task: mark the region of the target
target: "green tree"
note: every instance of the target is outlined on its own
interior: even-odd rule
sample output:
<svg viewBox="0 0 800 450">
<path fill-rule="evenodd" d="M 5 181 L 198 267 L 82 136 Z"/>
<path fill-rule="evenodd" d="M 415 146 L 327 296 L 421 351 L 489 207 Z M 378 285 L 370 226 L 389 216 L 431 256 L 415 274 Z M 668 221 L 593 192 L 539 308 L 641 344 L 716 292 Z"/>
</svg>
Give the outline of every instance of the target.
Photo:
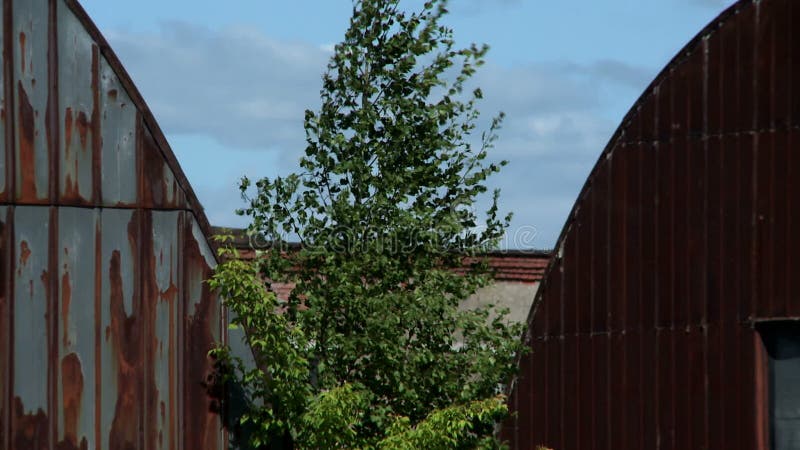
<svg viewBox="0 0 800 450">
<path fill-rule="evenodd" d="M 522 325 L 506 325 L 505 311 L 459 309 L 460 302 L 492 279 L 479 255 L 497 245 L 511 218 L 499 216 L 496 190 L 485 216 L 474 212 L 478 197 L 488 191 L 484 181 L 503 166 L 486 161 L 503 117 L 500 113 L 480 136 L 475 133 L 481 89 L 466 90 L 466 83 L 484 61 L 487 46 L 455 47 L 452 30 L 440 23 L 446 12 L 446 0 L 428 0 L 419 12 L 407 13 L 400 9 L 398 0 L 355 0 L 350 25 L 341 44 L 337 45 L 324 76 L 320 110 L 305 113 L 306 150 L 298 173 L 273 179 L 243 180 L 240 187 L 248 206 L 239 212 L 252 220 L 251 233 L 274 244 L 254 266 L 233 259 L 219 267 L 212 281 L 245 330 L 256 361 L 248 367 L 221 348 L 216 354 L 235 369 L 229 374 L 250 401 L 240 425 L 254 447 L 277 448 L 419 448 L 410 444 L 426 439 L 431 448 L 491 448 L 499 444 L 490 436 L 504 410 L 500 386 L 513 374 Z M 296 282 L 288 302 L 282 303 L 263 288 L 271 282 Z M 293 251 L 282 245 L 287 236 L 303 244 Z"/>
</svg>

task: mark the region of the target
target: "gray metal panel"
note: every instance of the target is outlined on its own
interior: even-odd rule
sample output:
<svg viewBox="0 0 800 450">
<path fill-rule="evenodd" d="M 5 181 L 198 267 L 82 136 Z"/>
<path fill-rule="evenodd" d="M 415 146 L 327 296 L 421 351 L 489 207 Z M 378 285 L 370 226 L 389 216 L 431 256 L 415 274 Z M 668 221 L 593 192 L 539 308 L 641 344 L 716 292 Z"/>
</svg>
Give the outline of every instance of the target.
<svg viewBox="0 0 800 450">
<path fill-rule="evenodd" d="M 101 360 L 100 427 L 102 434 L 100 441 L 100 449 L 128 448 L 140 449 L 139 432 L 142 414 L 142 367 L 144 363 L 142 334 L 143 322 L 141 318 L 140 289 L 137 285 L 139 228 L 137 218 L 133 210 L 103 209 L 101 213 L 101 331 Z"/>
<path fill-rule="evenodd" d="M 158 436 L 156 448 L 163 450 L 176 448 L 177 431 L 179 423 L 176 398 L 178 390 L 177 375 L 177 363 L 179 359 L 179 350 L 177 346 L 178 325 L 179 273 L 180 250 L 179 227 L 182 211 L 152 211 L 152 247 L 144 249 L 147 258 L 151 258 L 151 273 L 144 273 L 145 283 L 155 288 L 146 301 L 155 302 L 155 320 L 152 332 L 155 345 L 149 350 L 155 353 L 152 357 L 157 399 L 148 401 L 148 405 L 157 405 L 158 411 L 155 430 L 145 430 L 146 434 Z M 148 414 L 156 414 L 156 411 L 147 411 Z"/>
<path fill-rule="evenodd" d="M 0 115 L 0 198 L 6 198 L 8 193 L 6 173 L 7 168 L 6 151 L 7 153 L 6 143 L 7 133 L 6 129 L 9 125 L 10 114 L 8 112 L 8 104 L 6 96 L 5 83 L 5 69 L 8 62 L 7 58 L 2 58 L 2 62 L 0 65 L 0 109 L 2 112 Z M 0 21 L 0 49 L 5 48 L 4 35 L 4 21 Z M 0 0 L 0 11 L 2 11 L 4 2 Z M 2 436 L 0 436 L 0 442 L 2 442 Z"/>
<path fill-rule="evenodd" d="M 102 170 L 101 168 L 103 205 L 107 206 L 124 205 L 134 205 L 137 200 L 137 171 L 135 138 L 136 122 L 136 109 L 113 69 L 105 58 L 100 59 L 100 97 L 102 129 Z"/>
<path fill-rule="evenodd" d="M 213 370 L 213 363 L 208 356 L 208 351 L 214 347 L 215 343 L 221 341 L 221 310 L 218 297 L 211 292 L 205 280 L 209 278 L 216 263 L 212 253 L 200 228 L 191 214 L 186 214 L 187 220 L 184 256 L 184 279 L 186 308 L 185 329 L 185 386 L 184 409 L 187 413 L 184 420 L 185 447 L 200 450 L 223 448 L 223 435 L 218 415 L 214 414 L 212 400 L 208 397 L 202 384 Z"/>
<path fill-rule="evenodd" d="M 99 210 L 61 207 L 58 211 L 59 244 L 57 248 L 60 286 L 59 291 L 59 337 L 58 428 L 58 441 L 78 448 L 97 449 L 94 431 L 96 384 L 96 365 L 99 361 L 96 354 L 95 329 L 100 324 L 96 322 L 96 312 L 100 305 L 95 300 L 95 248 L 99 214 Z"/>
<path fill-rule="evenodd" d="M 40 202 L 48 199 L 49 166 L 46 115 L 48 96 L 48 22 L 49 12 L 47 0 L 27 0 L 14 2 L 13 9 L 13 34 L 18 40 L 13 47 L 13 72 L 16 82 L 14 88 L 14 121 L 16 128 L 15 162 L 17 200 L 24 202 Z"/>
<path fill-rule="evenodd" d="M 97 68 L 99 55 L 97 47 L 88 33 L 69 8 L 59 1 L 57 10 L 58 48 L 59 110 L 59 124 L 61 145 L 59 146 L 60 170 L 59 188 L 60 198 L 69 202 L 89 203 L 92 199 L 93 187 L 93 150 L 95 136 L 98 124 L 96 116 Z"/>
<path fill-rule="evenodd" d="M 49 209 L 45 207 L 20 206 L 15 209 L 14 220 L 15 235 L 13 240 L 16 256 L 14 272 L 14 349 L 13 394 L 16 408 L 20 408 L 24 418 L 15 413 L 15 422 L 12 427 L 15 431 L 15 440 L 23 436 L 25 427 L 35 424 L 40 425 L 48 413 L 48 371 L 50 350 L 48 344 L 48 289 Z M 31 436 L 35 439 L 46 439 L 46 436 Z M 31 448 L 40 448 L 32 444 Z"/>
<path fill-rule="evenodd" d="M 7 219 L 8 207 L 0 205 L 0 447 L 9 449 L 10 445 L 6 441 L 6 421 L 9 417 L 8 406 L 9 372 L 13 356 L 12 352 L 9 348 L 12 323 L 9 307 L 9 285 L 7 277 L 10 252 L 9 248 Z"/>
<path fill-rule="evenodd" d="M 165 208 L 182 209 L 186 207 L 186 199 L 182 188 L 166 159 L 162 148 L 148 127 L 140 121 L 138 136 L 139 141 L 138 145 L 142 164 L 141 192 L 139 200 L 142 206 L 148 208 Z"/>
</svg>

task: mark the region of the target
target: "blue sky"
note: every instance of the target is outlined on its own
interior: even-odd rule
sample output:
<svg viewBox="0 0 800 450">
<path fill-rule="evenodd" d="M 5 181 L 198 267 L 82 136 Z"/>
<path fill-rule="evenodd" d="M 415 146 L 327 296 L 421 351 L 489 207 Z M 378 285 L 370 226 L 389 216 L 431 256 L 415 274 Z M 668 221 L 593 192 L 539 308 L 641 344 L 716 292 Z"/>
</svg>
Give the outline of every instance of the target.
<svg viewBox="0 0 800 450">
<path fill-rule="evenodd" d="M 722 0 L 452 0 L 447 24 L 453 27 L 459 43 L 488 43 L 491 48 L 486 65 L 474 78 L 486 95 L 479 108 L 487 117 L 504 110 L 508 116 L 493 155 L 511 162 L 490 184 L 502 189 L 501 208 L 514 211 L 514 219 L 504 246 L 512 248 L 551 248 L 591 167 L 628 109 L 661 68 L 706 24 L 733 1 Z M 136 1 L 82 0 L 83 6 L 112 45 L 159 121 L 213 224 L 231 226 L 247 225 L 232 212 L 242 204 L 235 185 L 241 176 L 273 176 L 292 172 L 304 148 L 302 121 L 304 109 L 316 109 L 321 76 L 331 48 L 344 33 L 352 8 L 351 0 L 236 0 L 229 2 L 202 0 L 140 0 Z M 405 0 L 406 9 L 418 9 L 421 0 Z"/>
</svg>

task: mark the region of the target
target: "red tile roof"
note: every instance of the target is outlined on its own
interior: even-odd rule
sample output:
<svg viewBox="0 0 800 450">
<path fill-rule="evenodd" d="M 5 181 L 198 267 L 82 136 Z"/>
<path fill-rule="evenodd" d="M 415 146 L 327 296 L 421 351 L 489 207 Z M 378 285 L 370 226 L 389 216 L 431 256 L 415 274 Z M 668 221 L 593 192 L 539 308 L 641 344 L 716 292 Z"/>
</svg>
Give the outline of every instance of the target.
<svg viewBox="0 0 800 450">
<path fill-rule="evenodd" d="M 531 284 L 541 281 L 551 255 L 551 251 L 545 250 L 500 250 L 487 253 L 489 267 L 494 271 L 496 281 Z M 233 244 L 239 252 L 241 258 L 251 260 L 256 256 L 255 250 L 244 231 L 236 229 L 227 229 L 223 231 L 234 236 Z M 294 283 L 272 283 L 271 290 L 276 293 L 279 299 L 286 300 L 294 287 Z M 289 244 L 288 249 L 299 248 L 299 244 Z M 224 230 L 215 229 L 219 233 Z"/>
</svg>

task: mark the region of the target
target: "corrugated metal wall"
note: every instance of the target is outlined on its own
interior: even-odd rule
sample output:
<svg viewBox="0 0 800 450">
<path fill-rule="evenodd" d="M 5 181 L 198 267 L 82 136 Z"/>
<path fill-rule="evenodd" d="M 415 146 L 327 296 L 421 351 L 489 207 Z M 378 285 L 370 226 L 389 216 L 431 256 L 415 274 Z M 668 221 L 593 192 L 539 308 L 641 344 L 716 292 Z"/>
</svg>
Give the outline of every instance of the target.
<svg viewBox="0 0 800 450">
<path fill-rule="evenodd" d="M 789 0 L 740 1 L 703 30 L 662 72 L 633 107 L 595 166 L 564 228 L 529 321 L 529 341 L 533 352 L 522 360 L 522 372 L 511 395 L 511 406 L 519 414 L 504 426 L 503 435 L 516 449 L 532 449 L 539 443 L 558 450 L 587 449 L 766 449 L 768 437 L 764 349 L 754 325 L 759 320 L 800 316 L 800 285 L 797 281 L 800 252 L 800 120 L 800 2 Z"/>
<path fill-rule="evenodd" d="M 201 208 L 149 110 L 110 48 L 78 4 L 71 0 L 1 0 L 0 40 L 3 51 L 0 98 L 0 351 L 0 447 L 13 450 L 126 449 L 222 449 L 226 439 L 202 384 L 212 367 L 206 354 L 215 342 L 225 341 L 224 315 L 218 300 L 204 284 L 216 262 L 207 240 L 210 229 Z"/>
</svg>

